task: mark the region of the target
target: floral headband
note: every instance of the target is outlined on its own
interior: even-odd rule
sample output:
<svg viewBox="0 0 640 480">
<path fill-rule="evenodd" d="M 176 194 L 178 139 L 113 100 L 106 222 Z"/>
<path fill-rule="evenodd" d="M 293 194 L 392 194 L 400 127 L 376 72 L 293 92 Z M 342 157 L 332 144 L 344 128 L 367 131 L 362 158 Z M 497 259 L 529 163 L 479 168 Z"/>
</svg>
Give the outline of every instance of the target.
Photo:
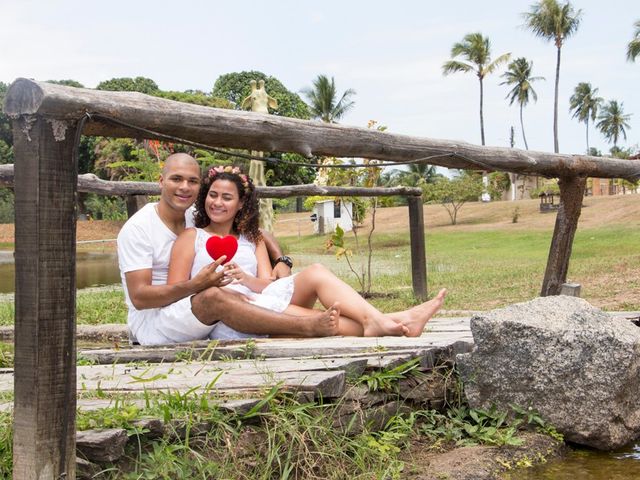
<svg viewBox="0 0 640 480">
<path fill-rule="evenodd" d="M 245 189 L 249 187 L 249 180 L 247 175 L 241 173 L 240 167 L 235 166 L 218 166 L 210 168 L 208 172 L 208 177 L 213 180 L 214 180 L 217 175 L 223 173 L 229 173 L 234 175 L 238 175 L 241 180 L 242 184 Z"/>
</svg>

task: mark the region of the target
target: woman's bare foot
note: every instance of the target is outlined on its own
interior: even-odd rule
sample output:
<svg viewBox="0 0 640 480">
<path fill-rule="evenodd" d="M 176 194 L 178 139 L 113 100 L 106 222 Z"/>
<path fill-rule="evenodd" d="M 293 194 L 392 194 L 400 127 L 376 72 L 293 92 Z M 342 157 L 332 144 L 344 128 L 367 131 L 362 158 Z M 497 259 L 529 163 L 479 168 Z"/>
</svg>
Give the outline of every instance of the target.
<svg viewBox="0 0 640 480">
<path fill-rule="evenodd" d="M 327 308 L 324 312 L 320 312 L 307 316 L 301 318 L 304 332 L 302 336 L 309 337 L 321 337 L 334 336 L 338 334 L 339 321 L 340 317 L 340 308 L 339 303 L 335 302 L 331 307 Z"/>
<path fill-rule="evenodd" d="M 387 316 L 383 316 L 378 319 L 369 322 L 363 326 L 364 332 L 363 336 L 368 337 L 393 336 L 401 336 L 408 335 L 410 329 L 401 322 Z"/>
<path fill-rule="evenodd" d="M 410 337 L 417 337 L 421 335 L 427 322 L 438 312 L 443 305 L 447 293 L 447 289 L 441 289 L 437 296 L 430 300 L 405 311 L 389 314 L 390 318 L 405 326 L 408 329 L 406 335 Z"/>
</svg>

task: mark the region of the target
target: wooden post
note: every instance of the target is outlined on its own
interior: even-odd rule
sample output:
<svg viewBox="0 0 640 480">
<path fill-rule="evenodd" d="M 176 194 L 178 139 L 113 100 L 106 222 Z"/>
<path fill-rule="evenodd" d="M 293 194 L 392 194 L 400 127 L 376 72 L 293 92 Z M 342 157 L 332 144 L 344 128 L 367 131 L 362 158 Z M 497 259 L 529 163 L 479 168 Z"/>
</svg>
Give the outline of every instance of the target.
<svg viewBox="0 0 640 480">
<path fill-rule="evenodd" d="M 73 158 L 77 125 L 69 121 L 61 121 L 37 115 L 21 115 L 13 118 L 15 162 L 15 256 L 16 274 L 15 313 L 15 346 L 13 479 L 75 479 L 76 352 L 75 337 L 75 315 L 76 281 L 75 273 L 76 195 L 77 167 Z"/>
<path fill-rule="evenodd" d="M 132 216 L 145 205 L 148 203 L 148 199 L 146 195 L 127 195 L 126 198 L 127 215 L 129 219 Z"/>
<path fill-rule="evenodd" d="M 415 297 L 421 301 L 426 301 L 427 297 L 427 276 L 425 243 L 423 209 L 422 196 L 409 196 L 408 198 L 411 251 L 412 285 Z"/>
<path fill-rule="evenodd" d="M 560 177 L 559 181 L 560 191 L 560 202 L 543 282 L 540 296 L 560 295 L 561 287 L 566 281 L 573 240 L 576 232 L 578 221 L 580 215 L 586 182 L 586 177 Z"/>
</svg>

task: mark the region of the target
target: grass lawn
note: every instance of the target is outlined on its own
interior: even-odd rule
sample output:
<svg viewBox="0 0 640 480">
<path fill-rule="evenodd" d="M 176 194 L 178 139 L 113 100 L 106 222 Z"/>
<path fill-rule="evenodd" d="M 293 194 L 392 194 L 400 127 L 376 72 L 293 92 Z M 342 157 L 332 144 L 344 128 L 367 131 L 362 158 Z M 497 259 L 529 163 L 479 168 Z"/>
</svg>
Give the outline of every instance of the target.
<svg viewBox="0 0 640 480">
<path fill-rule="evenodd" d="M 449 290 L 445 310 L 486 310 L 530 299 L 539 295 L 552 232 L 541 230 L 516 230 L 500 229 L 463 231 L 447 230 L 427 232 L 428 290 L 431 297 L 442 287 Z M 640 232 L 637 228 L 621 226 L 608 226 L 604 228 L 579 229 L 575 238 L 568 280 L 582 284 L 582 297 L 599 307 L 609 310 L 640 310 Z M 372 292 L 387 295 L 370 300 L 383 311 L 403 309 L 415 304 L 411 284 L 409 236 L 407 232 L 373 234 Z M 297 269 L 316 262 L 326 265 L 355 288 L 359 287 L 344 258 L 337 260 L 333 254 L 325 251 L 326 238 L 311 235 L 300 237 L 282 237 L 282 247 L 295 259 Z M 80 291 L 78 295 L 78 324 L 126 323 L 126 310 L 121 288 L 106 291 Z M 0 302 L 0 326 L 13 324 L 14 309 L 12 301 Z M 365 254 L 354 254 L 351 261 L 359 272 Z M 355 243 L 351 234 L 347 234 L 348 245 L 355 250 Z M 361 233 L 360 245 L 366 246 L 365 235 Z"/>
</svg>

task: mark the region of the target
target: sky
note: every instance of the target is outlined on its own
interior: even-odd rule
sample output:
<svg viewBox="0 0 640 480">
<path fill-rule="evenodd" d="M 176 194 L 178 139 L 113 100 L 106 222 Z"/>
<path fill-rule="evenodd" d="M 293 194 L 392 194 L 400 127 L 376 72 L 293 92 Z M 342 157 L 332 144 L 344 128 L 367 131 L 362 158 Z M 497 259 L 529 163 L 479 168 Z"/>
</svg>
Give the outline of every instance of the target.
<svg viewBox="0 0 640 480">
<path fill-rule="evenodd" d="M 163 90 L 197 89 L 209 92 L 219 75 L 253 69 L 278 78 L 289 90 L 300 93 L 319 73 L 334 77 L 339 93 L 350 87 L 356 91 L 354 108 L 341 120 L 342 124 L 364 127 L 373 118 L 394 133 L 480 144 L 478 78 L 472 73 L 442 76 L 442 64 L 450 58 L 451 47 L 468 33 L 480 32 L 490 39 L 492 58 L 508 52 L 533 61 L 533 74 L 547 79 L 533 84 L 539 99 L 524 109 L 525 130 L 530 150 L 553 151 L 553 104 L 556 51 L 554 44 L 536 37 L 523 27 L 523 12 L 528 11 L 534 0 L 380 1 L 297 0 L 264 2 L 245 0 L 241 2 L 140 0 L 93 2 L 70 0 L 0 0 L 2 23 L 0 30 L 0 81 L 9 83 L 20 76 L 40 80 L 74 79 L 91 88 L 112 77 L 151 77 Z M 604 99 L 622 102 L 625 113 L 631 114 L 627 140 L 621 139 L 618 146 L 638 148 L 640 141 L 640 58 L 634 63 L 626 61 L 626 47 L 634 32 L 633 23 L 640 19 L 640 0 L 573 0 L 572 5 L 583 12 L 579 30 L 563 45 L 559 97 L 559 141 L 561 153 L 585 153 L 585 125 L 570 117 L 569 99 L 578 82 L 589 82 Z M 516 148 L 523 148 L 517 105 L 510 106 L 505 98 L 509 88 L 501 84 L 504 67 L 485 79 L 484 117 L 486 145 L 509 146 L 510 126 L 516 127 Z M 610 146 L 596 129 L 590 126 L 590 145 L 606 153 Z"/>
</svg>

